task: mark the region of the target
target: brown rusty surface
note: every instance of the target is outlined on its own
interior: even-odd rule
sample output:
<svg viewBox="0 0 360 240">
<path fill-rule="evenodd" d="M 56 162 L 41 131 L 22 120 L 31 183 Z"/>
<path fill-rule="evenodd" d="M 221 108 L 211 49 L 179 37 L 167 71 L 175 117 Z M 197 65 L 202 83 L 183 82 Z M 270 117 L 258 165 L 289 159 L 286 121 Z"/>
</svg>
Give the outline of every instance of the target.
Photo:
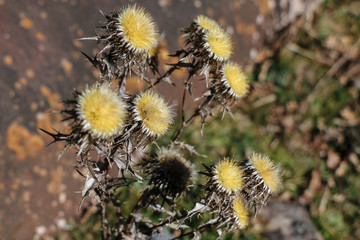
<svg viewBox="0 0 360 240">
<path fill-rule="evenodd" d="M 63 146 L 59 144 L 47 146 L 51 139 L 40 132 L 37 128 L 65 130 L 66 126 L 60 121 L 61 117 L 52 111 L 61 109 L 61 100 L 71 97 L 73 88 L 81 89 L 85 84 L 95 82 L 97 73 L 84 58 L 79 51 L 83 51 L 91 55 L 96 49 L 95 42 L 81 42 L 76 39 L 87 36 L 92 36 L 96 25 L 103 20 L 98 10 L 106 12 L 121 8 L 128 1 L 62 0 L 47 1 L 43 0 L 25 1 L 0 0 L 0 107 L 1 111 L 0 130 L 0 239 L 28 239 L 34 236 L 66 227 L 66 222 L 78 214 L 77 209 L 80 197 L 78 192 L 83 181 L 73 168 L 75 155 L 72 151 L 67 151 L 60 161 L 55 161 Z M 204 14 L 213 18 L 223 25 L 232 36 L 235 50 L 233 60 L 243 63 L 250 61 L 250 55 L 255 58 L 257 50 L 265 40 L 273 38 L 274 29 L 282 28 L 281 11 L 289 12 L 291 8 L 274 0 L 259 0 L 249 1 L 227 0 L 220 1 L 210 0 L 181 1 L 159 0 L 157 1 L 141 1 L 142 5 L 152 14 L 160 29 L 166 33 L 164 44 L 168 49 L 160 53 L 163 61 L 171 62 L 167 54 L 179 49 L 181 45 L 179 30 L 190 23 L 197 14 Z M 302 6 L 296 7 L 302 11 L 307 11 L 306 1 L 293 1 Z M 172 92 L 166 89 L 166 95 L 177 96 Z M 162 85 L 159 89 L 163 92 L 169 85 Z M 181 77 L 181 71 L 174 75 Z"/>
</svg>

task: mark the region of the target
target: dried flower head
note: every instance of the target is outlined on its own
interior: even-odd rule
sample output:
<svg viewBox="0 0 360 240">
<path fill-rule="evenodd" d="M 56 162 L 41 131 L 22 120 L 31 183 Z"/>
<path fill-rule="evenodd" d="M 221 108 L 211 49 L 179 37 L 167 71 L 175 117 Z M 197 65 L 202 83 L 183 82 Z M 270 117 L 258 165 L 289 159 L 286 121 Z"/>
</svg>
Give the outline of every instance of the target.
<svg viewBox="0 0 360 240">
<path fill-rule="evenodd" d="M 210 71 L 216 69 L 232 55 L 232 44 L 230 36 L 213 20 L 207 17 L 200 15 L 187 27 L 183 30 L 185 38 L 185 45 L 186 47 L 184 51 L 179 51 L 176 56 L 185 55 L 180 58 L 179 64 L 181 67 L 186 56 L 192 58 L 190 65 L 189 72 L 191 77 L 201 70 L 201 73 L 205 75 L 208 86 L 208 75 Z"/>
<path fill-rule="evenodd" d="M 157 28 L 152 18 L 143 8 L 132 5 L 134 6 L 129 6 L 123 9 L 118 15 L 116 26 L 118 31 L 118 35 L 123 37 L 124 45 L 128 46 L 129 50 L 138 53 L 146 53 L 148 52 L 157 45 Z"/>
<path fill-rule="evenodd" d="M 106 22 L 102 23 L 98 28 L 97 35 L 95 38 L 103 47 L 99 54 L 99 59 L 95 58 L 96 62 L 95 66 L 100 69 L 102 78 L 106 80 L 110 80 L 114 77 L 120 78 L 123 82 L 130 72 L 134 72 L 140 76 L 143 76 L 144 72 L 146 72 L 148 65 L 149 52 L 157 46 L 158 42 L 158 34 L 157 27 L 152 18 L 144 9 L 135 5 L 129 5 L 121 10 L 112 12 L 108 14 L 103 14 L 106 18 Z M 83 38 L 86 39 L 95 39 L 93 38 Z"/>
<path fill-rule="evenodd" d="M 231 61 L 226 63 L 222 66 L 221 71 L 222 76 L 221 81 L 225 86 L 225 91 L 227 91 L 231 96 L 235 98 L 239 98 L 245 95 L 249 92 L 249 85 L 246 74 L 242 71 L 241 67 L 236 63 Z"/>
<path fill-rule="evenodd" d="M 221 62 L 228 60 L 229 58 L 232 54 L 233 49 L 231 39 L 230 37 L 225 31 L 220 28 L 216 28 L 216 29 L 206 32 L 205 37 L 205 43 L 204 47 L 208 52 L 209 53 L 209 57 Z"/>
<path fill-rule="evenodd" d="M 227 61 L 229 62 L 224 63 L 220 70 L 212 72 L 213 73 L 212 82 L 210 89 L 212 94 L 215 98 L 222 106 L 226 107 L 231 105 L 238 99 L 248 94 L 250 87 L 249 82 L 246 75 L 242 70 L 240 66 L 236 63 L 231 61 Z"/>
<path fill-rule="evenodd" d="M 209 31 L 209 30 L 213 30 L 220 27 L 217 22 L 210 18 L 202 15 L 199 15 L 194 21 L 198 26 L 204 30 Z"/>
<path fill-rule="evenodd" d="M 80 154 L 85 151 L 86 152 L 91 149 L 92 144 L 96 144 L 98 150 L 108 152 L 109 144 L 113 143 L 117 136 L 121 135 L 122 131 L 126 124 L 127 114 L 127 106 L 121 95 L 118 92 L 114 91 L 108 83 L 101 84 L 96 84 L 91 87 L 87 87 L 83 92 L 74 91 L 74 99 L 64 101 L 66 108 L 61 112 L 68 115 L 64 120 L 73 120 L 70 124 L 71 129 L 71 133 L 65 134 L 59 132 L 55 135 L 44 130 L 42 130 L 54 138 L 54 141 L 66 141 L 66 145 L 64 150 L 69 146 L 74 146 L 78 148 Z"/>
<path fill-rule="evenodd" d="M 248 214 L 238 197 L 246 186 L 244 171 L 242 169 L 241 165 L 235 160 L 228 158 L 224 158 L 212 166 L 205 166 L 207 173 L 203 173 L 211 178 L 205 186 L 205 188 L 208 192 L 207 196 L 203 199 L 205 204 L 210 210 L 211 213 L 217 213 L 216 224 L 218 229 L 223 228 L 227 231 L 245 227 L 248 223 Z"/>
<path fill-rule="evenodd" d="M 243 163 L 244 167 L 244 171 L 246 174 L 245 178 L 248 183 L 248 187 L 245 189 L 245 195 L 248 201 L 249 201 L 249 205 L 254 207 L 255 211 L 263 206 L 271 195 L 278 192 L 282 189 L 282 181 L 280 176 L 279 169 L 271 160 L 268 156 L 260 154 L 255 153 L 251 155 L 248 161 Z"/>
<path fill-rule="evenodd" d="M 268 156 L 259 154 L 253 154 L 250 158 L 250 162 L 254 167 L 259 175 L 263 180 L 266 187 L 273 193 L 279 192 L 282 188 L 282 182 L 280 177 L 279 170 L 270 159 Z"/>
<path fill-rule="evenodd" d="M 213 171 L 213 177 L 212 177 L 217 189 L 230 195 L 231 194 L 235 193 L 242 189 L 244 185 L 243 172 L 241 168 L 235 161 L 228 158 L 225 158 L 214 166 Z"/>
<path fill-rule="evenodd" d="M 154 195 L 158 195 L 158 194 L 169 197 L 177 197 L 186 190 L 193 176 L 192 166 L 181 154 L 173 150 L 162 149 L 158 154 L 154 156 L 144 160 L 143 165 L 144 172 L 150 175 L 151 177 L 149 185 L 152 185 L 152 191 Z"/>
<path fill-rule="evenodd" d="M 157 92 L 149 90 L 136 96 L 133 102 L 133 107 L 134 119 L 141 126 L 142 132 L 151 137 L 157 137 L 162 135 L 166 133 L 170 126 L 173 122 L 173 113 L 171 107 L 165 102 L 164 98 L 160 97 Z"/>
<path fill-rule="evenodd" d="M 249 220 L 249 218 L 248 213 L 243 204 L 240 200 L 235 199 L 235 200 L 232 201 L 232 209 L 231 207 L 232 213 L 232 222 L 233 222 L 237 225 L 233 227 L 235 228 L 242 229 L 248 226 Z"/>
<path fill-rule="evenodd" d="M 196 44 L 197 43 L 202 42 L 205 37 L 205 33 L 210 30 L 213 30 L 220 27 L 217 23 L 217 22 L 212 19 L 202 15 L 199 15 L 189 26 L 183 29 L 184 34 L 187 38 L 188 43 Z"/>
<path fill-rule="evenodd" d="M 226 232 L 229 231 L 233 231 L 239 229 L 243 229 L 247 227 L 249 223 L 249 216 L 248 212 L 240 199 L 234 198 L 236 199 L 231 200 L 228 205 L 226 205 L 220 206 L 220 210 L 218 212 L 219 216 L 217 224 L 218 229 L 219 228 L 224 228 Z"/>
<path fill-rule="evenodd" d="M 82 126 L 82 130 L 90 133 L 93 138 L 100 138 L 105 139 L 114 136 L 120 132 L 124 125 L 127 114 L 126 105 L 118 93 L 112 90 L 108 84 L 103 84 L 99 86 L 96 85 L 90 88 L 86 87 L 85 91 L 80 94 L 77 99 L 77 114 Z"/>
</svg>

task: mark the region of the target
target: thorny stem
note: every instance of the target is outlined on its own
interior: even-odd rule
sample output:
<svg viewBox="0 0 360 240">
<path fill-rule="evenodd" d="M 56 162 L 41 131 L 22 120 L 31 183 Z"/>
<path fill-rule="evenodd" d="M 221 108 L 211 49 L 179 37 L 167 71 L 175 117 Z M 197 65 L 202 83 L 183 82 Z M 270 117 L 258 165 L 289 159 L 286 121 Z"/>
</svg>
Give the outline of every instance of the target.
<svg viewBox="0 0 360 240">
<path fill-rule="evenodd" d="M 172 240 L 173 240 L 181 238 L 192 234 L 196 231 L 202 232 L 203 231 L 207 229 L 205 228 L 212 228 L 210 227 L 214 224 L 206 224 L 204 225 L 203 225 L 196 229 L 193 229 L 192 231 L 185 233 L 181 234 L 180 236 L 176 236 L 176 237 L 169 239 Z"/>
<path fill-rule="evenodd" d="M 186 93 L 188 89 L 188 85 L 191 78 L 194 74 L 190 72 L 188 77 L 184 82 L 184 86 L 182 98 L 182 106 L 181 115 L 182 125 L 180 128 L 172 141 L 171 146 L 178 140 L 182 133 L 185 128 L 186 127 L 200 114 L 202 109 L 208 104 L 210 103 L 213 97 L 212 96 L 208 96 L 204 101 L 202 105 L 196 109 L 193 115 L 186 121 L 185 120 L 185 112 L 184 108 L 185 108 Z M 145 91 L 152 88 L 160 82 L 174 71 L 183 67 L 188 67 L 190 66 L 184 63 L 183 64 L 185 65 L 181 66 L 179 63 L 181 62 L 178 63 L 173 66 L 165 73 L 161 76 L 153 83 L 149 80 L 150 84 L 151 85 L 144 90 Z M 185 54 L 187 54 L 186 51 Z"/>
<path fill-rule="evenodd" d="M 131 223 L 133 222 L 134 218 L 133 214 L 135 214 L 143 204 L 143 200 L 148 198 L 150 192 L 147 188 L 140 197 L 136 204 L 135 205 L 130 213 L 130 214 L 127 220 L 123 230 L 126 234 L 128 232 L 128 228 Z"/>
<path fill-rule="evenodd" d="M 152 232 L 157 228 L 161 227 L 169 223 L 173 222 L 178 221 L 187 217 L 188 217 L 188 214 L 186 213 L 183 215 L 182 215 L 175 217 L 167 219 L 167 220 L 160 223 L 154 226 L 153 226 L 145 231 L 143 232 L 145 233 Z"/>
<path fill-rule="evenodd" d="M 102 195 L 107 193 L 107 192 L 103 185 L 99 180 L 96 175 L 91 165 L 91 163 L 87 162 L 86 161 L 86 166 L 90 173 L 92 177 L 93 178 L 94 178 L 99 187 L 99 190 L 101 190 L 101 193 L 98 193 L 99 196 L 103 196 Z"/>
<path fill-rule="evenodd" d="M 153 84 L 150 80 L 149 85 L 149 86 L 142 91 L 146 91 L 154 87 L 155 87 L 155 85 L 159 84 L 163 78 L 164 77 L 162 77 L 158 78 Z"/>
<path fill-rule="evenodd" d="M 150 228 L 143 232 L 144 233 L 152 232 L 157 228 L 161 227 L 169 223 L 173 222 L 178 221 L 187 217 L 189 217 L 188 216 L 187 212 L 186 214 L 182 215 L 172 218 L 167 219 L 167 220 L 160 223 Z M 204 231 L 206 228 L 211 227 L 212 224 L 206 224 L 196 229 L 198 231 Z M 178 238 L 186 236 L 194 233 L 195 231 L 195 228 L 194 230 L 183 234 L 171 239 L 178 239 Z"/>
<path fill-rule="evenodd" d="M 95 191 L 99 197 L 100 199 L 100 204 L 99 202 L 101 213 L 101 217 L 102 239 L 105 240 L 109 239 L 110 233 L 108 226 L 108 221 L 106 215 L 106 199 L 104 195 L 102 193 L 100 189 L 95 189 Z"/>
<path fill-rule="evenodd" d="M 133 214 L 135 214 L 143 205 L 143 201 L 147 199 L 151 193 L 151 190 L 147 189 L 146 189 L 140 197 L 139 199 L 133 208 L 124 226 L 124 232 L 127 233 L 130 225 L 133 222 L 134 218 Z M 159 224 L 152 227 L 153 228 L 148 229 L 145 231 L 143 232 L 146 233 L 152 231 L 157 228 L 165 225 L 171 222 L 177 221 L 187 217 L 187 214 L 172 218 L 171 218 Z"/>
<path fill-rule="evenodd" d="M 197 108 L 193 114 L 189 119 L 185 121 L 184 110 L 184 105 L 186 92 L 186 88 L 184 91 L 182 106 L 182 125 L 179 129 L 172 141 L 172 145 L 179 139 L 182 133 L 187 126 L 200 114 L 202 109 L 205 107 L 212 101 L 213 97 L 214 96 L 207 96 L 203 103 L 199 106 Z"/>
<path fill-rule="evenodd" d="M 153 84 L 149 79 L 148 81 L 149 85 L 148 87 L 144 89 L 144 91 L 148 90 L 154 87 L 155 87 L 155 85 L 159 84 L 161 81 L 167 77 L 167 75 L 170 75 L 169 72 L 164 73 L 162 76 L 161 76 L 157 78 L 155 82 Z M 174 87 L 176 85 L 172 83 L 171 83 Z"/>
<path fill-rule="evenodd" d="M 184 86 L 182 100 L 182 106 L 181 115 L 182 127 L 180 128 L 172 142 L 173 143 L 179 138 L 182 132 L 185 127 L 186 124 L 185 119 L 185 113 L 184 108 L 186 96 L 186 93 L 188 81 L 187 79 L 184 83 Z"/>
<path fill-rule="evenodd" d="M 103 185 L 101 184 L 96 175 L 91 165 L 87 160 L 86 162 L 86 166 L 89 171 L 91 175 L 95 180 L 98 184 L 98 187 L 94 189 L 96 193 L 99 197 L 100 199 L 100 203 L 99 203 L 101 211 L 101 222 L 102 234 L 102 238 L 103 240 L 107 240 L 110 235 L 110 232 L 108 226 L 108 221 L 106 217 L 106 196 L 107 192 Z"/>
<path fill-rule="evenodd" d="M 182 108 L 181 117 L 182 123 L 184 123 L 185 117 L 185 113 L 184 108 L 186 96 L 187 89 L 186 89 L 188 84 L 188 80 L 187 79 L 184 83 L 184 86 L 182 100 Z"/>
<path fill-rule="evenodd" d="M 100 204 L 101 208 L 101 217 L 102 233 L 102 238 L 103 240 L 107 240 L 108 238 L 107 229 L 108 231 L 108 224 L 107 224 L 108 222 L 106 216 L 106 207 L 103 201 L 102 200 Z"/>
</svg>

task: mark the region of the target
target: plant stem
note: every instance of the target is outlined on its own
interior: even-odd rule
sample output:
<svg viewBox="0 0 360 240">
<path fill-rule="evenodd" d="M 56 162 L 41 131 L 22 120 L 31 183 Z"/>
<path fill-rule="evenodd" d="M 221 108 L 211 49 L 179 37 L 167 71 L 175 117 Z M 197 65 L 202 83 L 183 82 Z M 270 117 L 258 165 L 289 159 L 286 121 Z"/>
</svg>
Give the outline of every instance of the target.
<svg viewBox="0 0 360 240">
<path fill-rule="evenodd" d="M 108 238 L 108 233 L 107 235 L 108 229 L 108 224 L 107 224 L 108 222 L 106 216 L 106 205 L 101 199 L 100 207 L 101 205 L 101 218 L 102 234 L 102 238 L 103 240 L 107 240 Z"/>
<path fill-rule="evenodd" d="M 96 193 L 99 197 L 100 198 L 100 202 L 98 205 L 100 206 L 101 214 L 101 222 L 102 238 L 103 240 L 107 240 L 110 235 L 110 233 L 108 227 L 108 221 L 106 215 L 106 198 L 104 194 L 100 188 L 95 188 L 97 189 L 94 189 Z"/>
<path fill-rule="evenodd" d="M 132 223 L 134 219 L 133 214 L 137 212 L 142 205 L 143 207 L 143 201 L 148 198 L 151 191 L 148 189 L 146 189 L 142 194 L 137 202 L 130 213 L 124 226 L 123 230 L 125 233 L 125 235 L 128 231 L 129 227 Z"/>
<path fill-rule="evenodd" d="M 178 221 L 187 217 L 188 217 L 188 214 L 186 213 L 183 215 L 182 215 L 172 218 L 170 218 L 148 229 L 143 232 L 143 233 L 147 234 L 146 233 L 152 232 L 157 228 L 161 227 L 169 223 L 171 223 L 177 221 Z"/>
<path fill-rule="evenodd" d="M 186 93 L 186 89 L 185 88 L 183 97 L 182 116 L 182 125 L 179 129 L 172 141 L 172 145 L 179 139 L 182 133 L 187 126 L 200 114 L 202 109 L 205 107 L 212 101 L 213 97 L 214 96 L 207 96 L 203 103 L 197 108 L 193 114 L 189 119 L 185 121 L 184 112 L 184 101 L 185 97 L 184 97 Z"/>
<path fill-rule="evenodd" d="M 198 228 L 186 233 L 181 234 L 180 236 L 176 236 L 176 237 L 169 239 L 172 240 L 178 239 L 192 234 L 196 231 L 196 230 L 200 232 L 204 231 L 205 230 L 207 229 L 205 228 L 209 228 L 213 225 L 211 224 L 206 224 L 202 226 L 201 226 Z"/>
</svg>

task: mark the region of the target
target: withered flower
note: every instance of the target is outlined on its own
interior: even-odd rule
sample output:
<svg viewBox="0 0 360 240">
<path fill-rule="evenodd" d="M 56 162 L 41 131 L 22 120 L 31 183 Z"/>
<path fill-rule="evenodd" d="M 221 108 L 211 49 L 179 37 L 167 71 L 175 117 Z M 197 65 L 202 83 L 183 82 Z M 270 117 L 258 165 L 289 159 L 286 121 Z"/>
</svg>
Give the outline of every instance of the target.
<svg viewBox="0 0 360 240">
<path fill-rule="evenodd" d="M 144 159 L 141 165 L 143 170 L 146 174 L 150 176 L 149 186 L 151 194 L 150 194 L 148 202 L 158 199 L 160 197 L 167 199 L 168 198 L 176 198 L 180 196 L 188 187 L 193 178 L 193 174 L 192 165 L 178 152 L 174 150 L 161 149 L 158 154 L 148 157 Z"/>
</svg>

